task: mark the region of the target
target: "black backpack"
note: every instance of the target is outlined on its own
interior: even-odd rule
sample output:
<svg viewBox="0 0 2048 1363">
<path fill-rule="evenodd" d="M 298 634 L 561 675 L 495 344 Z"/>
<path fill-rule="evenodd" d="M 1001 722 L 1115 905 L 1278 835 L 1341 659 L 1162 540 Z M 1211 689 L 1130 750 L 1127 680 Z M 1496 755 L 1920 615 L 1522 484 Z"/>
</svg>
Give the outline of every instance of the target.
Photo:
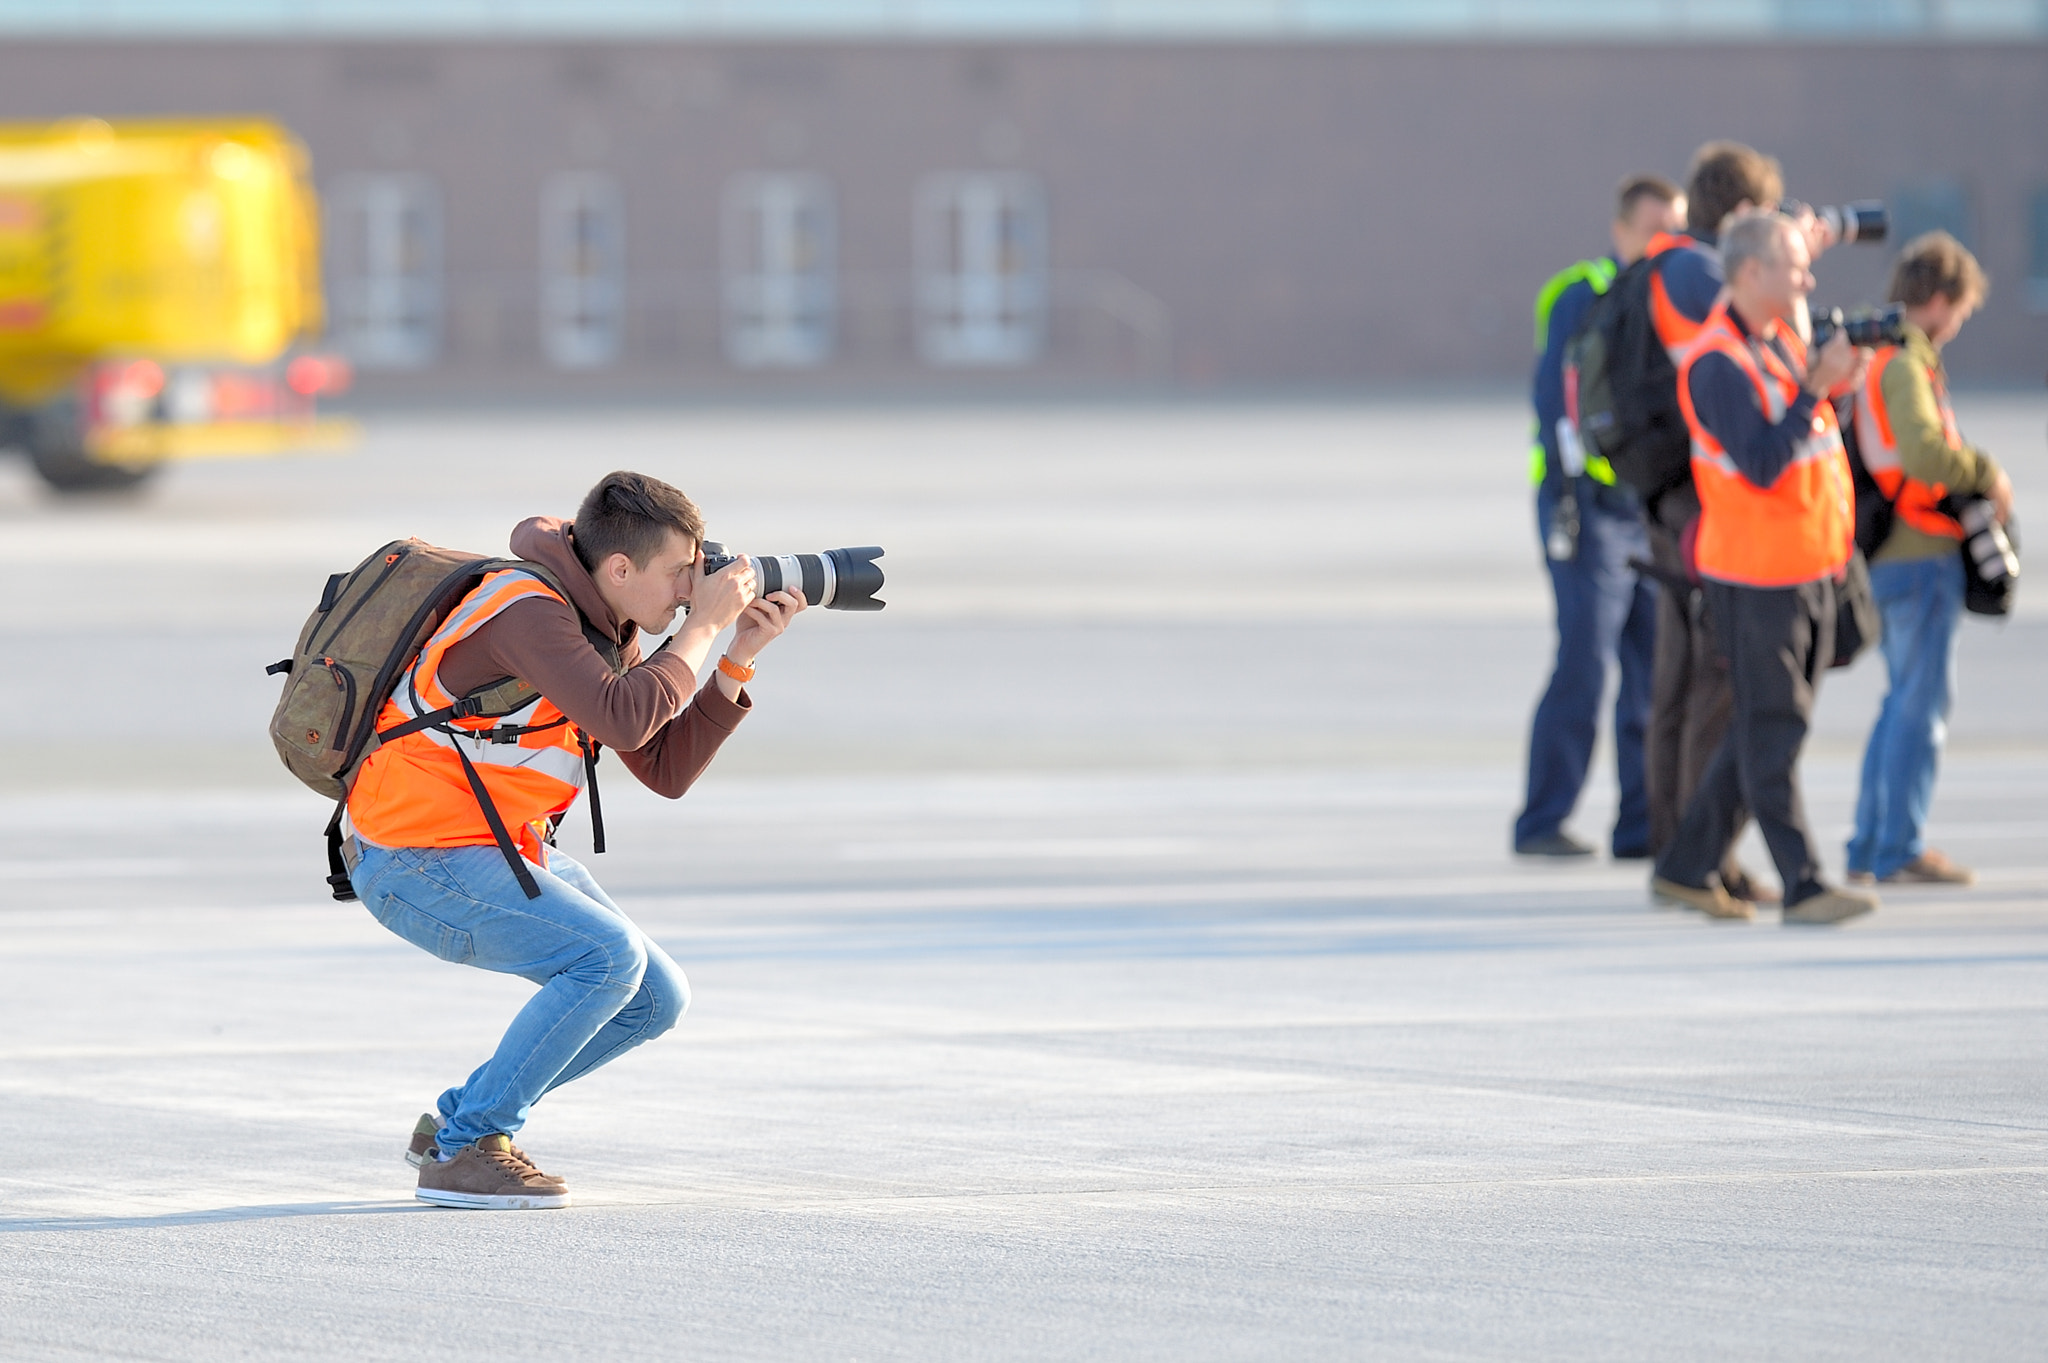
<svg viewBox="0 0 2048 1363">
<path fill-rule="evenodd" d="M 1873 558 L 1890 536 L 1896 520 L 1896 501 L 1884 492 L 1869 471 L 1861 454 L 1859 434 L 1854 419 L 1853 400 L 1837 403 L 1837 417 L 1852 477 L 1855 519 L 1854 534 L 1856 546 L 1866 559 Z"/>
<path fill-rule="evenodd" d="M 1566 382 L 1576 406 L 1580 438 L 1589 455 L 1606 457 L 1620 481 L 1634 489 L 1649 508 L 1665 493 L 1690 483 L 1690 438 L 1677 397 L 1677 371 L 1656 331 L 1650 308 L 1650 282 L 1667 252 L 1632 263 L 1589 308 L 1565 349 Z"/>
</svg>

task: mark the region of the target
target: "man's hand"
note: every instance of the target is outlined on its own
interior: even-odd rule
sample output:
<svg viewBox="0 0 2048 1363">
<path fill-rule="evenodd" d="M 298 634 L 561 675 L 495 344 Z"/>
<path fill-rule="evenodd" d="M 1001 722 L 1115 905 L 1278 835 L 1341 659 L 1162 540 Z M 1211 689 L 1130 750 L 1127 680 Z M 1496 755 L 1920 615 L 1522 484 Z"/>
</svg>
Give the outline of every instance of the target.
<svg viewBox="0 0 2048 1363">
<path fill-rule="evenodd" d="M 784 590 L 756 599 L 746 606 L 738 618 L 738 626 L 725 655 L 741 666 L 750 666 L 760 651 L 783 633 L 795 616 L 807 608 L 807 603 L 801 591 Z"/>
<path fill-rule="evenodd" d="M 1803 205 L 1792 216 L 1792 220 L 1807 242 L 1810 256 L 1817 257 L 1839 240 L 1839 234 L 1826 222 L 1818 217 L 1811 208 Z"/>
<path fill-rule="evenodd" d="M 756 597 L 758 588 L 756 572 L 750 558 L 742 555 L 738 560 L 715 574 L 705 575 L 701 558 L 692 571 L 689 623 L 708 629 L 714 635 L 732 624 Z"/>
<path fill-rule="evenodd" d="M 2002 524 L 2008 523 L 2013 515 L 2013 489 L 2008 474 L 2001 468 L 1987 494 L 1993 503 L 1997 520 Z"/>
<path fill-rule="evenodd" d="M 750 668 L 761 649 L 781 635 L 792 619 L 807 607 L 801 591 L 784 590 L 751 601 L 740 614 L 734 636 L 726 652 L 726 657 L 741 668 Z M 743 684 L 720 667 L 713 674 L 713 682 L 728 699 L 738 701 Z"/>
<path fill-rule="evenodd" d="M 1871 350 L 1857 349 L 1850 344 L 1846 331 L 1837 330 L 1814 357 L 1807 376 L 1806 389 L 1819 399 L 1824 400 L 1842 385 L 1860 383 L 1872 354 Z"/>
</svg>

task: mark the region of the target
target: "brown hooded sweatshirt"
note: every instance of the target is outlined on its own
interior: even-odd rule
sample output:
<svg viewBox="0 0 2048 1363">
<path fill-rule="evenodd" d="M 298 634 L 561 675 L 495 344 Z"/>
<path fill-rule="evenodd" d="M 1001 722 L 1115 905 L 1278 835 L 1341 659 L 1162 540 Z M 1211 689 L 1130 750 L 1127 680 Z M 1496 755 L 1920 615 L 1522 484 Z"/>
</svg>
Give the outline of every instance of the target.
<svg viewBox="0 0 2048 1363">
<path fill-rule="evenodd" d="M 440 670 L 441 684 L 457 697 L 511 676 L 530 683 L 596 742 L 610 748 L 644 785 L 670 799 L 687 791 L 752 705 L 744 690 L 736 703 L 711 684 L 691 695 L 696 680 L 682 659 L 662 646 L 643 662 L 635 624 L 617 620 L 572 548 L 570 523 L 551 517 L 533 517 L 516 526 L 509 541 L 513 555 L 550 569 L 578 609 L 546 596 L 518 600 L 447 651 Z M 617 676 L 583 635 L 576 609 L 598 630 L 619 643 L 626 672 Z"/>
</svg>

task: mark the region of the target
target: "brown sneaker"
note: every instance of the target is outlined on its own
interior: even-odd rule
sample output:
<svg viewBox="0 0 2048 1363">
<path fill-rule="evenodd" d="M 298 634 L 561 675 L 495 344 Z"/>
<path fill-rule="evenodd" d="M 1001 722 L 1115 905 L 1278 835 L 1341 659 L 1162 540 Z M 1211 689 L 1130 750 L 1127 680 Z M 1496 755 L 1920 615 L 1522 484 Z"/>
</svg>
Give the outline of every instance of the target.
<svg viewBox="0 0 2048 1363">
<path fill-rule="evenodd" d="M 1929 848 L 1913 860 L 1882 878 L 1884 884 L 1937 884 L 1966 886 L 1974 884 L 1976 877 L 1975 871 L 1952 862 L 1941 850 Z"/>
<path fill-rule="evenodd" d="M 1854 890 L 1829 888 L 1784 909 L 1782 922 L 1787 926 L 1810 925 L 1832 925 L 1873 911 L 1880 906 L 1876 895 Z"/>
<path fill-rule="evenodd" d="M 547 1176 L 525 1160 L 515 1156 L 509 1137 L 495 1133 L 463 1148 L 447 1160 L 431 1159 L 422 1164 L 416 1198 L 436 1205 L 472 1209 L 540 1209 L 568 1207 L 571 1201 L 564 1181 Z"/>
<path fill-rule="evenodd" d="M 404 1157 L 407 1163 L 416 1168 L 421 1168 L 431 1159 L 435 1158 L 436 1143 L 441 1129 L 440 1119 L 436 1113 L 429 1112 L 421 1115 L 412 1133 L 407 1151 Z M 529 1157 L 515 1144 L 511 1144 L 508 1149 L 515 1159 L 531 1164 Z"/>
<path fill-rule="evenodd" d="M 1715 919 L 1746 920 L 1754 917 L 1754 907 L 1750 902 L 1732 898 L 1719 885 L 1697 888 L 1653 876 L 1651 883 L 1653 902 L 1665 902 L 1700 911 Z"/>
<path fill-rule="evenodd" d="M 1876 877 L 1872 872 L 1865 870 L 1852 870 L 1846 873 L 1846 882 L 1851 885 L 1864 886 L 1876 884 Z"/>
<path fill-rule="evenodd" d="M 407 1151 L 404 1157 L 407 1163 L 416 1168 L 423 1168 L 428 1161 L 434 1158 L 435 1143 L 440 1127 L 439 1119 L 436 1113 L 429 1112 L 421 1115 L 412 1133 Z"/>
</svg>

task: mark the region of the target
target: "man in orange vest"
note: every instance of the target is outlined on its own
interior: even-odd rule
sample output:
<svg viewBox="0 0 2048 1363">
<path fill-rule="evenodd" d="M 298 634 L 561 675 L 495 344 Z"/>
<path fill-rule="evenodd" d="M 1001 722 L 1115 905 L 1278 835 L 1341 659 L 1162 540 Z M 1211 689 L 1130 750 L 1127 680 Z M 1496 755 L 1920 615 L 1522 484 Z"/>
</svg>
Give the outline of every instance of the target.
<svg viewBox="0 0 2048 1363">
<path fill-rule="evenodd" d="M 377 728 L 387 730 L 476 694 L 494 698 L 483 714 L 395 737 L 364 761 L 348 800 L 350 880 L 361 901 L 388 930 L 445 960 L 521 976 L 541 987 L 514 1018 L 494 1054 L 420 1119 L 408 1158 L 420 1165 L 417 1197 L 441 1205 L 494 1210 L 568 1206 L 566 1183 L 540 1172 L 512 1142 L 539 1097 L 674 1027 L 688 1004 L 687 984 L 678 966 L 615 905 L 581 865 L 551 844 L 551 833 L 581 791 L 603 746 L 644 784 L 670 799 L 684 794 L 752 706 L 745 690 L 757 657 L 806 605 L 800 593 L 757 597 L 753 566 L 745 560 L 707 578 L 701 566 L 702 514 L 678 489 L 638 473 L 615 472 L 597 483 L 571 522 L 534 517 L 512 531 L 512 554 L 541 568 L 494 571 L 451 611 L 387 702 Z M 736 627 L 709 685 L 697 687 L 716 637 Z M 686 606 L 689 614 L 674 635 L 643 659 L 639 635 L 666 632 Z"/>
<path fill-rule="evenodd" d="M 1931 804 L 1953 690 L 1956 630 L 1964 599 L 1964 567 L 1958 562 L 1964 527 L 1941 507 L 1945 497 L 1986 496 L 2001 522 L 2012 515 L 2012 483 L 1990 456 L 1963 442 L 1950 404 L 1940 351 L 1960 330 L 1984 295 L 1985 279 L 1974 257 L 1951 234 L 1936 231 L 1910 241 L 1894 266 L 1889 297 L 1904 306 L 1906 345 L 1878 349 L 1854 405 L 1857 448 L 1867 471 L 1893 509 L 1893 528 L 1871 555 L 1870 584 L 1883 621 L 1882 644 L 1890 685 L 1864 755 L 1854 834 L 1847 847 L 1851 882 L 1971 884 L 1975 874 L 1924 843 L 1923 829 Z"/>
<path fill-rule="evenodd" d="M 1651 852 L 1660 854 L 1676 834 L 1680 818 L 1726 731 L 1733 707 L 1729 683 L 1714 643 L 1712 623 L 1684 591 L 1660 592 L 1645 757 Z M 1696 149 L 1687 174 L 1687 231 L 1659 236 L 1646 249 L 1656 263 L 1649 287 L 1652 324 L 1674 365 L 1679 364 L 1724 296 L 1718 233 L 1732 215 L 1752 208 L 1775 209 L 1784 191 L 1778 160 L 1737 141 L 1712 141 Z M 1645 519 L 1654 562 L 1674 578 L 1686 570 L 1680 544 L 1701 507 L 1690 478 L 1686 477 L 1645 504 Z M 1740 868 L 1731 853 L 1720 873 L 1725 888 L 1736 898 L 1754 903 L 1770 901 L 1770 891 Z M 1816 255 L 1834 243 L 1831 231 L 1807 212 L 1800 220 L 1810 252 Z"/>
<path fill-rule="evenodd" d="M 1833 659 L 1837 581 L 1853 550 L 1854 508 L 1849 465 L 1829 395 L 1859 378 L 1866 359 L 1840 332 L 1811 361 L 1796 328 L 1813 283 L 1807 240 L 1795 222 L 1773 211 L 1738 213 L 1720 236 L 1727 297 L 1712 313 L 1679 369 L 1678 393 L 1692 440 L 1692 471 L 1701 509 L 1691 549 L 1719 646 L 1727 662 L 1734 710 L 1731 721 L 1652 876 L 1652 892 L 1720 918 L 1751 918 L 1753 906 L 1728 894 L 1718 875 L 1746 808 L 1757 821 L 1782 880 L 1785 924 L 1833 924 L 1876 908 L 1875 896 L 1825 885 L 1798 788 L 1797 769 L 1818 681 Z"/>
</svg>

